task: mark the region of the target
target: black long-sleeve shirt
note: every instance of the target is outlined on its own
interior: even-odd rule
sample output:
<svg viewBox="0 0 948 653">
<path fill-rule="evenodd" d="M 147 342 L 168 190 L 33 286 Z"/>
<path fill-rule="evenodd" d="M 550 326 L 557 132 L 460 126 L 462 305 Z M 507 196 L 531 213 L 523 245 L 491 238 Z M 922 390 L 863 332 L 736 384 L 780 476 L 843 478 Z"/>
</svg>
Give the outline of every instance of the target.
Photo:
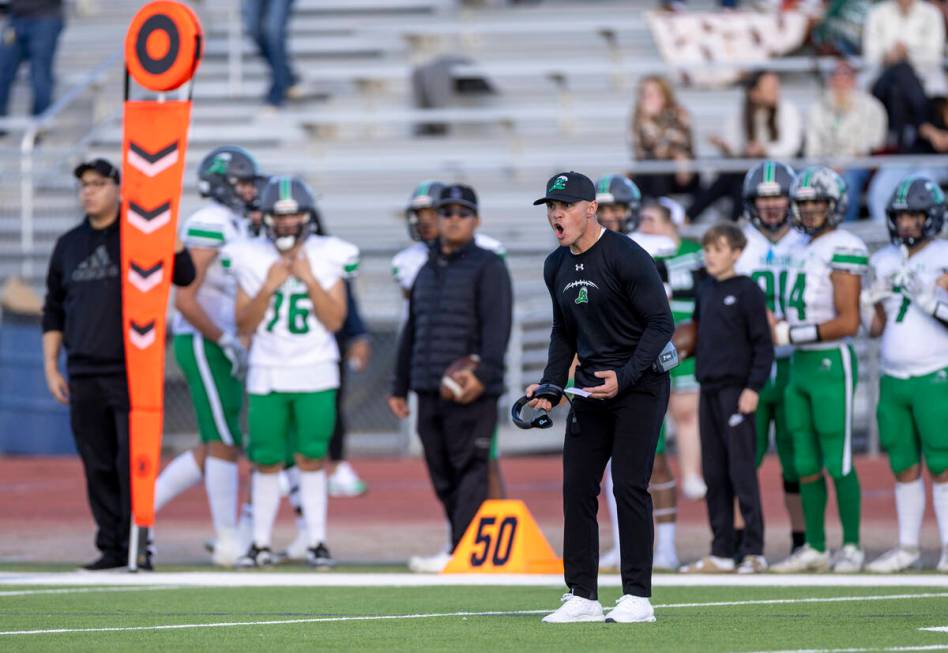
<svg viewBox="0 0 948 653">
<path fill-rule="evenodd" d="M 451 255 L 444 255 L 438 242 L 432 247 L 429 259 L 418 273 L 410 294 L 408 317 L 400 335 L 392 388 L 393 396 L 405 397 L 409 389 L 418 392 L 438 392 L 444 371 L 457 359 L 476 353 L 481 360 L 474 374 L 485 387 L 485 396 L 500 396 L 504 391 L 504 359 L 512 325 L 512 284 L 505 262 L 493 252 L 479 247 L 472 241 Z"/>
<path fill-rule="evenodd" d="M 709 278 L 699 289 L 693 320 L 697 323 L 696 377 L 702 387 L 710 389 L 728 386 L 736 386 L 760 391 L 769 377 L 774 357 L 774 351 L 767 314 L 765 294 L 750 277 L 740 275 L 721 281 Z"/>
<path fill-rule="evenodd" d="M 125 373 L 124 341 L 122 325 L 122 282 L 120 272 L 121 260 L 119 219 L 104 229 L 94 229 L 87 217 L 81 224 L 64 234 L 57 240 L 48 268 L 47 289 L 42 318 L 43 331 L 61 331 L 67 354 L 67 368 L 70 375 Z M 185 287 L 195 279 L 195 270 L 189 251 L 185 249 L 175 256 L 172 282 Z"/>
<path fill-rule="evenodd" d="M 653 259 L 626 235 L 605 231 L 593 246 L 581 254 L 573 254 L 568 247 L 560 247 L 547 257 L 544 267 L 544 278 L 553 302 L 553 324 L 547 364 L 541 382 L 564 386 L 574 354 L 578 355 L 580 363 L 574 376 L 577 387 L 590 387 L 602 384 L 602 380 L 594 376 L 595 371 L 616 370 L 620 393 L 634 385 L 651 366 L 674 332 L 673 320 L 662 282 Z"/>
</svg>

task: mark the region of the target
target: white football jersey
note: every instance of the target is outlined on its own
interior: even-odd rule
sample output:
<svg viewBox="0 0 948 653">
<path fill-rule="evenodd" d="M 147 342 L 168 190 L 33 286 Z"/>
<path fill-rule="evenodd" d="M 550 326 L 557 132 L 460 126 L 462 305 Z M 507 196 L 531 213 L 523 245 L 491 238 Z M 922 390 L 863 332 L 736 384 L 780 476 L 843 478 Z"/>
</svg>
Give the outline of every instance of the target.
<svg viewBox="0 0 948 653">
<path fill-rule="evenodd" d="M 790 228 L 777 242 L 773 242 L 749 222 L 744 226 L 743 231 L 747 239 L 747 244 L 735 266 L 736 273 L 751 277 L 760 287 L 765 295 L 768 307 L 777 319 L 783 319 L 784 313 L 782 303 L 785 293 L 791 254 L 794 249 L 804 246 L 809 238 L 798 230 Z M 785 358 L 792 354 L 793 346 L 775 347 L 776 358 Z"/>
<path fill-rule="evenodd" d="M 881 338 L 881 367 L 884 374 L 899 378 L 922 376 L 948 367 L 948 329 L 933 317 L 920 310 L 905 296 L 898 292 L 898 282 L 896 278 L 903 269 L 908 268 L 925 286 L 936 287 L 941 300 L 948 303 L 948 292 L 936 285 L 938 277 L 948 272 L 948 241 L 935 240 L 905 261 L 899 247 L 890 245 L 876 252 L 869 261 L 874 275 L 877 279 L 886 279 L 896 293 L 883 301 L 886 318 L 885 328 Z"/>
<path fill-rule="evenodd" d="M 678 250 L 678 245 L 670 237 L 661 235 L 651 234 L 647 234 L 636 231 L 628 235 L 629 237 L 647 252 L 651 256 L 655 259 L 664 258 L 675 256 Z"/>
<path fill-rule="evenodd" d="M 190 248 L 202 248 L 218 250 L 218 255 L 209 265 L 196 296 L 198 303 L 216 325 L 228 334 L 236 331 L 234 310 L 237 283 L 227 269 L 229 262 L 220 252 L 228 244 L 246 238 L 248 234 L 247 223 L 243 217 L 220 204 L 211 203 L 190 216 L 184 223 L 181 233 L 183 243 Z M 172 330 L 176 335 L 193 334 L 195 330 L 180 313 L 175 313 Z"/>
<path fill-rule="evenodd" d="M 428 259 L 429 255 L 429 246 L 423 242 L 417 242 L 395 254 L 392 260 L 392 271 L 393 279 L 403 291 L 410 290 L 418 273 Z M 502 243 L 491 237 L 480 234 L 475 234 L 475 245 L 493 252 L 502 258 L 506 258 L 506 251 Z"/>
<path fill-rule="evenodd" d="M 314 392 L 339 387 L 338 365 L 339 353 L 335 337 L 314 315 L 312 302 L 304 284 L 291 276 L 273 296 L 263 319 L 254 334 L 250 350 L 247 391 L 253 394 L 266 394 L 270 392 Z M 270 239 L 243 239 L 227 249 L 233 272 L 242 291 L 252 298 L 259 292 L 270 268 L 281 256 Z M 346 276 L 346 266 L 358 261 L 358 251 L 355 246 L 335 238 L 310 235 L 302 245 L 302 252 L 307 256 L 314 275 L 321 286 L 327 291 Z"/>
<path fill-rule="evenodd" d="M 792 325 L 824 323 L 836 317 L 833 286 L 831 276 L 834 271 L 844 271 L 862 276 L 866 273 L 868 262 L 868 251 L 863 241 L 855 235 L 842 229 L 836 229 L 825 234 L 792 251 L 788 276 L 784 292 L 783 307 L 786 320 Z M 827 342 L 799 346 L 804 349 L 819 349 L 827 347 Z"/>
</svg>

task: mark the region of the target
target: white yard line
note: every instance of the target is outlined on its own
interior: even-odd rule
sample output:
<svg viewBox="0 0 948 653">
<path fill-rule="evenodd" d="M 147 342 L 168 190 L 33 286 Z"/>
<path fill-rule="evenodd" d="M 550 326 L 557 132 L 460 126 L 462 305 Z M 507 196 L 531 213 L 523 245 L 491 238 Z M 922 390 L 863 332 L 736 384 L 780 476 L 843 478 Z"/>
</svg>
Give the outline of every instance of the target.
<svg viewBox="0 0 948 653">
<path fill-rule="evenodd" d="M 421 587 L 444 586 L 514 586 L 563 587 L 563 578 L 559 575 L 479 574 L 464 575 L 458 574 L 433 575 L 402 573 L 331 573 L 323 574 L 307 572 L 270 573 L 246 572 L 97 573 L 79 572 L 40 573 L 0 572 L 0 585 L 93 586 L 162 586 L 217 587 Z M 948 575 L 819 575 L 690 575 L 658 574 L 653 577 L 653 587 L 761 587 L 772 588 L 795 587 L 908 587 L 948 589 Z M 609 588 L 621 587 L 621 580 L 617 574 L 599 576 L 600 587 Z"/>
<path fill-rule="evenodd" d="M 935 627 L 921 628 L 918 630 L 932 632 L 948 633 L 948 626 L 944 627 Z"/>
<path fill-rule="evenodd" d="M 127 586 L 125 587 L 103 587 L 81 588 L 47 589 L 0 591 L 0 598 L 7 597 L 58 594 L 95 593 L 106 592 L 127 592 L 146 591 L 169 590 L 180 589 L 175 586 Z"/>
<path fill-rule="evenodd" d="M 0 631 L 0 636 L 12 636 L 113 632 L 155 631 L 278 625 L 364 621 L 405 620 L 444 618 L 496 616 L 534 615 L 547 614 L 553 610 L 548 609 L 530 610 L 406 614 L 404 615 L 380 615 L 323 617 L 243 622 L 221 622 L 178 624 L 123 627 L 104 627 Z M 808 597 L 792 599 L 666 604 L 655 605 L 658 610 L 682 608 L 697 608 L 806 603 L 847 602 L 858 602 L 870 600 L 907 600 L 925 598 L 948 598 L 948 593 L 907 594 L 880 596 L 841 597 Z M 851 649 L 856 652 L 871 649 Z M 900 649 L 904 650 L 926 650 L 924 649 Z"/>
</svg>

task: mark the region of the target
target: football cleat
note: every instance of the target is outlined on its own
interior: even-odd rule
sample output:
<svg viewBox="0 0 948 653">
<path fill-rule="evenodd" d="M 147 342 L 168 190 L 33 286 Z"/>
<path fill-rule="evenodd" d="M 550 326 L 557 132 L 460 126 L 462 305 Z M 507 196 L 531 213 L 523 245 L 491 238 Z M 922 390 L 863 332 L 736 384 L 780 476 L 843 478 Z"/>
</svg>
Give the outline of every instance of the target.
<svg viewBox="0 0 948 653">
<path fill-rule="evenodd" d="M 786 559 L 770 567 L 772 572 L 777 573 L 788 573 L 827 572 L 830 568 L 830 557 L 828 552 L 820 552 L 813 548 L 808 544 L 804 544 Z"/>
<path fill-rule="evenodd" d="M 866 566 L 866 571 L 873 573 L 897 573 L 907 569 L 920 567 L 920 553 L 918 548 L 909 548 L 900 546 L 886 552 Z"/>
<path fill-rule="evenodd" d="M 318 569 L 328 569 L 334 567 L 336 563 L 325 544 L 321 542 L 315 547 L 309 548 L 307 552 L 307 564 L 311 567 Z"/>
<path fill-rule="evenodd" d="M 832 566 L 833 573 L 857 573 L 861 571 L 864 565 L 865 554 L 858 546 L 850 544 L 846 544 L 837 552 L 833 559 Z"/>
<path fill-rule="evenodd" d="M 275 559 L 269 547 L 259 547 L 253 543 L 248 551 L 236 561 L 237 568 L 260 568 L 273 566 L 275 563 Z"/>
</svg>

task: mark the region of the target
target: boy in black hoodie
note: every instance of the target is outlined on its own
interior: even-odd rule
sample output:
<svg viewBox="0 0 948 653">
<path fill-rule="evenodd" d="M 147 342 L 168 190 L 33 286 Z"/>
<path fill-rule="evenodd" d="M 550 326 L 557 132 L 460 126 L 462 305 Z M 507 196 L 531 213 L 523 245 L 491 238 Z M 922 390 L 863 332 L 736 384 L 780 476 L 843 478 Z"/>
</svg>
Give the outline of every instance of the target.
<svg viewBox="0 0 948 653">
<path fill-rule="evenodd" d="M 735 272 L 734 266 L 747 242 L 743 232 L 735 225 L 728 223 L 713 226 L 702 238 L 706 268 L 711 278 L 699 288 L 693 320 L 697 325 L 696 376 L 700 384 L 699 419 L 703 474 L 708 487 L 706 499 L 713 536 L 711 555 L 681 570 L 686 573 L 724 573 L 736 570 L 732 557 L 735 546 L 734 501 L 736 496 L 745 525 L 737 573 L 756 573 L 766 570 L 767 564 L 763 554 L 763 517 L 755 462 L 756 438 L 754 414 L 757 408 L 758 394 L 770 374 L 774 353 L 764 294 L 753 280 Z"/>
</svg>

